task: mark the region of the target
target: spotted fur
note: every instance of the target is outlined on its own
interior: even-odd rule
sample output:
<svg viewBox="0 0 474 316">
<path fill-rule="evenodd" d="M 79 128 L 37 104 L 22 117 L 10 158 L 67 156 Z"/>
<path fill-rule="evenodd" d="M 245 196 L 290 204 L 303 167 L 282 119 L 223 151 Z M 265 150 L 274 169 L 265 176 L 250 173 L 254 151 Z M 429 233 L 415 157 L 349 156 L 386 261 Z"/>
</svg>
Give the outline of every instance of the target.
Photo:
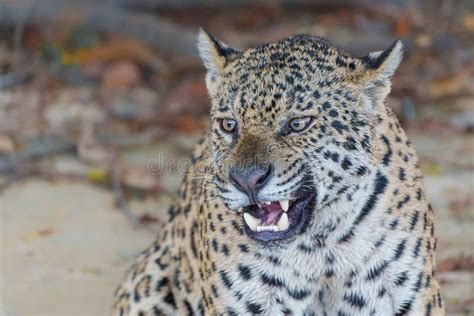
<svg viewBox="0 0 474 316">
<path fill-rule="evenodd" d="M 398 41 L 385 51 L 372 53 L 363 58 L 354 58 L 318 37 L 296 36 L 241 52 L 234 50 L 202 31 L 199 38 L 199 49 L 207 70 L 206 82 L 212 102 L 210 131 L 194 152 L 192 165 L 185 176 L 178 200 L 169 210 L 167 223 L 154 243 L 141 254 L 116 292 L 114 315 L 423 315 L 442 315 L 444 309 L 439 287 L 434 275 L 436 242 L 433 225 L 433 213 L 426 196 L 422 177 L 415 152 L 393 113 L 384 103 L 390 89 L 392 76 L 402 57 L 402 44 Z M 307 222 L 299 233 L 285 240 L 265 243 L 252 240 L 247 236 L 239 208 L 251 203 L 250 199 L 229 182 L 229 168 L 256 159 L 271 160 L 275 167 L 273 176 L 257 195 L 260 201 L 290 199 L 296 194 L 316 194 L 315 202 L 306 209 Z M 311 126 L 301 133 L 291 133 L 288 128 L 289 118 L 313 116 Z M 219 126 L 220 118 L 234 118 L 238 124 L 238 133 L 225 134 Z"/>
</svg>

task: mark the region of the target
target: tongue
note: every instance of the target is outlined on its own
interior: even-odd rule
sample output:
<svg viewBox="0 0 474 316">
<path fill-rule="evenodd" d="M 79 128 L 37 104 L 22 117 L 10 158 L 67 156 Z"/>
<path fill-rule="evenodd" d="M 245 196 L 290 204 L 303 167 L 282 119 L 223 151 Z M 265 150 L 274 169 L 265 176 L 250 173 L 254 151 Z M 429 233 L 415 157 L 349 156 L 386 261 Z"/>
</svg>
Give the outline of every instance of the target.
<svg viewBox="0 0 474 316">
<path fill-rule="evenodd" d="M 262 206 L 258 211 L 258 216 L 261 220 L 261 225 L 267 226 L 272 225 L 277 225 L 278 221 L 280 218 L 283 212 L 279 202 L 272 202 L 272 203 L 268 205 L 264 204 Z"/>
</svg>

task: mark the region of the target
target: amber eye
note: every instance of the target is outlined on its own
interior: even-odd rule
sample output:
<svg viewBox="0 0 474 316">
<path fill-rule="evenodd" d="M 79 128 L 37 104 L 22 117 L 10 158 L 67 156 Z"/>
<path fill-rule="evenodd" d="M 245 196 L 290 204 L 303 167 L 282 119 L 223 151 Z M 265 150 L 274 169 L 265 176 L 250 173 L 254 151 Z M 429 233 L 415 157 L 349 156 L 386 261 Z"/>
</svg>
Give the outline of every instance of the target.
<svg viewBox="0 0 474 316">
<path fill-rule="evenodd" d="M 311 117 L 304 117 L 300 118 L 295 118 L 290 121 L 289 126 L 293 132 L 300 132 L 306 129 L 312 121 L 314 119 Z"/>
<path fill-rule="evenodd" d="M 220 127 L 223 131 L 227 133 L 231 133 L 235 132 L 237 126 L 237 122 L 235 120 L 227 118 L 225 118 L 220 120 Z"/>
</svg>

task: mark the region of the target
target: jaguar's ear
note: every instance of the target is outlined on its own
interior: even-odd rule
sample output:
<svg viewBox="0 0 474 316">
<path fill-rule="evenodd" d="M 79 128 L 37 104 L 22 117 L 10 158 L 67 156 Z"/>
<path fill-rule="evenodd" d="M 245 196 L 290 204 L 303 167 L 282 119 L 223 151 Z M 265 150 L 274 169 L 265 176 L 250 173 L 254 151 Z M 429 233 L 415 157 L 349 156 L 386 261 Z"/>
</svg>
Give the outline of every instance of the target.
<svg viewBox="0 0 474 316">
<path fill-rule="evenodd" d="M 205 29 L 201 28 L 199 32 L 198 39 L 198 48 L 200 56 L 209 74 L 213 76 L 219 76 L 223 71 L 227 64 L 235 58 L 239 53 L 239 52 L 221 42 L 214 37 L 208 32 Z"/>
<path fill-rule="evenodd" d="M 365 93 L 368 97 L 376 101 L 384 100 L 391 90 L 391 80 L 403 57 L 403 45 L 400 40 L 396 40 L 387 50 L 372 52 L 360 59 L 360 68 L 355 70 L 356 74 L 352 79 L 362 86 Z"/>
</svg>

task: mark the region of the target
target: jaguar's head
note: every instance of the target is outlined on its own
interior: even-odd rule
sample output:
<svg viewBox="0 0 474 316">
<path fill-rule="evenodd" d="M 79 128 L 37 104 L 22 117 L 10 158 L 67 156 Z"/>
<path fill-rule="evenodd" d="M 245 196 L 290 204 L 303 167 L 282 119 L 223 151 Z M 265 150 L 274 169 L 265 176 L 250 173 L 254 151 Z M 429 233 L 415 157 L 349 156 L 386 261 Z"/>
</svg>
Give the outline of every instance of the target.
<svg viewBox="0 0 474 316">
<path fill-rule="evenodd" d="M 338 200 L 341 195 L 349 193 L 372 177 L 377 166 L 373 148 L 373 130 L 379 115 L 384 109 L 384 101 L 390 90 L 390 80 L 402 57 L 402 43 L 397 41 L 385 51 L 372 53 L 362 58 L 354 58 L 320 38 L 300 35 L 240 52 L 224 44 L 202 29 L 199 34 L 198 47 L 207 71 L 206 82 L 212 102 L 210 135 L 213 165 L 213 178 L 220 197 L 229 209 L 241 213 L 247 235 L 252 239 L 264 242 L 292 240 L 311 229 L 320 216 L 338 216 L 338 214 L 324 214 L 325 207 Z"/>
</svg>

